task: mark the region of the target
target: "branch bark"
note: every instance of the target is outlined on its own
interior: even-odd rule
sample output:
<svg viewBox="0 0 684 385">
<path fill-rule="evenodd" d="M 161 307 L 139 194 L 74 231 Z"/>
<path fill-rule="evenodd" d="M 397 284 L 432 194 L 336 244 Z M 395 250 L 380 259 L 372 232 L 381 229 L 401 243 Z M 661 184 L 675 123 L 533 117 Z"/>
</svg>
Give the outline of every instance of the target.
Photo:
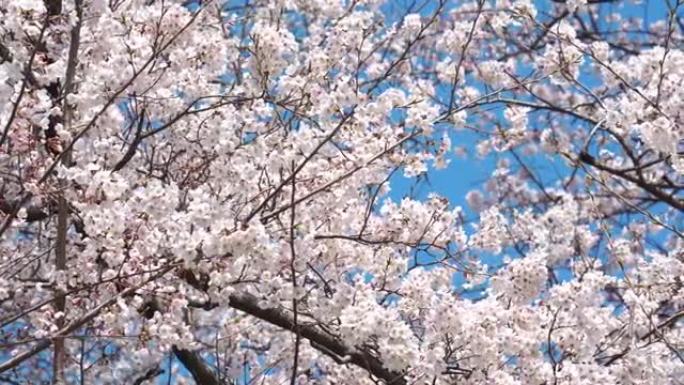
<svg viewBox="0 0 684 385">
<path fill-rule="evenodd" d="M 681 211 L 684 211 L 684 200 L 669 194 L 657 187 L 638 177 L 633 176 L 626 172 L 609 167 L 599 162 L 592 156 L 585 152 L 581 152 L 578 158 L 581 162 L 611 174 L 616 177 L 626 180 L 636 185 L 662 202 L 672 207 Z"/>
<path fill-rule="evenodd" d="M 223 385 L 222 383 L 204 361 L 197 353 L 182 349 L 178 349 L 175 345 L 173 348 L 173 353 L 191 374 L 197 385 Z"/>
<path fill-rule="evenodd" d="M 151 368 L 147 371 L 141 376 L 136 379 L 133 383 L 133 385 L 141 385 L 145 382 L 154 378 L 164 373 L 164 369 L 160 369 L 158 365 Z"/>
<path fill-rule="evenodd" d="M 75 6 L 78 19 L 71 30 L 69 50 L 64 84 L 61 89 L 62 107 L 64 124 L 67 131 L 71 131 L 73 110 L 68 102 L 68 96 L 73 90 L 80 43 L 80 33 L 83 14 L 83 7 L 82 0 L 75 0 Z M 63 180 L 59 182 L 62 187 L 58 197 L 57 232 L 55 248 L 55 268 L 58 273 L 67 270 L 67 236 L 70 212 L 68 203 L 64 196 L 64 191 L 67 187 L 67 183 Z M 56 337 L 54 341 L 53 352 L 53 381 L 60 383 L 64 376 L 63 371 L 65 360 L 64 338 Z M 56 291 L 55 310 L 63 315 L 56 322 L 57 328 L 63 328 L 66 312 L 66 293 L 59 287 Z M 71 165 L 71 152 L 69 148 L 61 159 L 66 168 Z M 61 13 L 61 4 L 54 5 Z"/>
<path fill-rule="evenodd" d="M 352 364 L 365 370 L 388 385 L 408 385 L 403 373 L 392 371 L 385 368 L 381 359 L 368 352 L 347 345 L 334 336 L 321 330 L 313 325 L 307 325 L 295 321 L 292 316 L 280 309 L 274 308 L 262 308 L 258 306 L 258 299 L 250 294 L 242 293 L 236 293 L 229 296 L 229 306 L 268 323 L 298 334 L 302 338 L 309 340 L 312 347 L 331 358 L 339 364 Z M 190 272 L 185 270 L 181 272 L 180 277 L 193 287 L 201 291 L 207 291 L 207 281 L 197 278 Z M 194 359 L 190 358 L 185 361 L 181 361 L 191 372 L 204 373 L 212 373 L 201 359 Z M 214 308 L 216 304 L 209 303 L 202 307 L 208 310 Z M 207 382 L 207 384 L 213 385 L 218 383 Z M 203 365 L 203 368 L 198 368 L 197 365 Z M 192 366 L 187 367 L 186 363 Z"/>
<path fill-rule="evenodd" d="M 1 58 L 0 64 L 4 63 L 5 62 L 11 63 L 13 60 L 12 54 L 8 48 L 0 42 L 0 60 Z"/>
<path fill-rule="evenodd" d="M 55 210 L 47 207 L 30 206 L 26 208 L 26 218 L 24 218 L 27 222 L 31 222 L 38 221 L 45 219 L 51 215 L 50 211 Z M 19 202 L 10 202 L 3 200 L 5 199 L 0 198 L 0 212 L 4 215 L 16 217 L 17 214 L 21 207 Z"/>
<path fill-rule="evenodd" d="M 229 306 L 289 331 L 294 332 L 299 332 L 302 337 L 310 341 L 313 347 L 336 360 L 350 363 L 364 369 L 388 385 L 406 385 L 407 383 L 403 373 L 387 370 L 379 358 L 367 352 L 348 346 L 333 336 L 324 332 L 313 326 L 296 324 L 291 316 L 280 310 L 272 308 L 264 309 L 260 308 L 256 298 L 248 294 L 234 294 L 230 296 Z"/>
</svg>

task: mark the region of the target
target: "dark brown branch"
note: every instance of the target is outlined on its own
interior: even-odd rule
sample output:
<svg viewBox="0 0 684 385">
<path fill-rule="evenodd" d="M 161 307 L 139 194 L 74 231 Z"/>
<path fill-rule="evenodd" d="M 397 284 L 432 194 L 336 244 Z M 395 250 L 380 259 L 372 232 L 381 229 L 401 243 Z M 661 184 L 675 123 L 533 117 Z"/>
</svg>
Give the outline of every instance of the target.
<svg viewBox="0 0 684 385">
<path fill-rule="evenodd" d="M 635 177 L 623 171 L 609 167 L 599 162 L 592 156 L 583 151 L 579 156 L 579 160 L 584 163 L 611 174 L 615 176 L 633 183 L 664 203 L 683 212 L 684 210 L 684 201 L 663 191 L 657 187 L 647 182 L 640 178 Z"/>
<path fill-rule="evenodd" d="M 295 322 L 292 317 L 280 309 L 272 308 L 263 309 L 258 306 L 258 299 L 248 294 L 234 294 L 229 297 L 229 306 L 271 324 L 292 332 L 297 333 L 302 337 L 310 341 L 312 346 L 324 354 L 329 356 L 338 363 L 349 363 L 364 369 L 388 385 L 406 385 L 407 383 L 402 373 L 390 371 L 384 367 L 381 359 L 365 351 L 348 346 L 333 336 L 313 326 Z M 189 284 L 199 290 L 206 291 L 206 283 L 199 280 L 189 271 L 181 271 L 182 276 Z M 202 308 L 212 308 L 216 305 L 211 303 L 201 304 Z"/>
<path fill-rule="evenodd" d="M 348 346 L 334 337 L 313 326 L 309 326 L 301 324 L 296 325 L 291 317 L 279 309 L 270 308 L 266 309 L 260 308 L 256 298 L 247 294 L 235 294 L 230 296 L 229 306 L 242 311 L 255 317 L 292 332 L 299 332 L 302 337 L 310 341 L 313 347 L 337 360 L 341 358 L 345 362 L 355 365 L 366 370 L 374 376 L 380 379 L 387 385 L 407 385 L 403 373 L 391 371 L 385 368 L 381 360 L 367 352 Z M 324 347 L 324 350 L 317 347 Z"/>
<path fill-rule="evenodd" d="M 178 359 L 188 370 L 191 374 L 197 385 L 222 385 L 221 381 L 216 376 L 209 368 L 202 358 L 197 353 L 182 349 L 178 349 L 175 345 L 173 348 L 173 352 Z"/>
<path fill-rule="evenodd" d="M 145 382 L 154 378 L 164 373 L 164 369 L 160 369 L 158 365 L 153 367 L 148 370 L 141 376 L 136 379 L 133 383 L 133 385 L 141 385 Z"/>
<path fill-rule="evenodd" d="M 667 319 L 660 323 L 654 328 L 640 337 L 639 339 L 643 341 L 649 338 L 653 335 L 658 333 L 662 329 L 670 327 L 682 318 L 684 318 L 684 311 L 679 311 L 671 316 Z M 613 364 L 613 363 L 627 355 L 631 351 L 631 347 L 627 347 L 619 353 L 606 357 L 601 357 L 608 360 L 602 364 L 605 366 L 609 366 Z"/>
<path fill-rule="evenodd" d="M 32 222 L 41 220 L 45 219 L 51 215 L 54 210 L 49 207 L 43 207 L 31 206 L 26 208 L 27 215 L 25 219 L 27 222 Z M 0 213 L 3 215 L 11 215 L 16 217 L 17 214 L 20 209 L 18 203 L 19 202 L 8 202 L 0 198 Z"/>
<path fill-rule="evenodd" d="M 44 4 L 48 13 L 49 16 L 57 16 L 61 14 L 62 12 L 62 1 L 60 0 L 44 0 Z"/>
<path fill-rule="evenodd" d="M 13 61 L 13 57 L 11 54 L 10 50 L 4 45 L 0 42 L 0 59 L 2 59 L 2 61 L 0 61 L 0 64 L 7 62 L 11 63 Z"/>
<path fill-rule="evenodd" d="M 200 354 L 185 349 L 181 349 L 174 345 L 172 350 L 177 359 L 180 361 L 191 374 L 197 385 L 223 385 L 220 380 L 199 355 Z M 159 302 L 154 298 L 150 298 L 139 311 L 144 318 L 151 319 L 160 308 Z M 194 275 L 190 272 L 186 270 L 181 270 L 181 278 L 194 279 Z M 197 283 L 194 281 L 189 284 Z"/>
</svg>

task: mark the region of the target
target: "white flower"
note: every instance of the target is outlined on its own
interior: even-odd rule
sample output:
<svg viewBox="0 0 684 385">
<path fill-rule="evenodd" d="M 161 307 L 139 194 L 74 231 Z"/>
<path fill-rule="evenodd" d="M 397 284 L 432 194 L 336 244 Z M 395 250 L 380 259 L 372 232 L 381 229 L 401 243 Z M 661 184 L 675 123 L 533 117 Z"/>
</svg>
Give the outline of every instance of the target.
<svg viewBox="0 0 684 385">
<path fill-rule="evenodd" d="M 413 13 L 411 14 L 406 15 L 403 21 L 404 27 L 411 32 L 414 33 L 418 32 L 421 28 L 422 26 L 421 17 L 418 13 Z"/>
</svg>

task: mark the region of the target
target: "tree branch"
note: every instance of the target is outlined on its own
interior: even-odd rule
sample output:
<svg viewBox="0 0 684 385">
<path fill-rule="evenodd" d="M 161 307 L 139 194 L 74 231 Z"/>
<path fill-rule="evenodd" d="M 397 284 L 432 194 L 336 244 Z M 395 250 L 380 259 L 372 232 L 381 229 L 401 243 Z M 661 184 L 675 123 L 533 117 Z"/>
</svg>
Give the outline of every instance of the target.
<svg viewBox="0 0 684 385">
<path fill-rule="evenodd" d="M 166 267 L 154 274 L 137 285 L 128 288 L 122 291 L 117 295 L 112 297 L 89 311 L 81 317 L 72 321 L 66 326 L 54 333 L 53 338 L 66 336 L 94 319 L 100 314 L 100 312 L 113 304 L 120 298 L 126 297 L 147 284 L 157 279 L 173 269 L 177 266 L 174 264 Z M 16 355 L 0 364 L 0 374 L 19 365 L 23 362 L 38 354 L 52 345 L 52 339 L 44 339 L 39 342 L 32 348 Z"/>
<path fill-rule="evenodd" d="M 191 374 L 197 385 L 222 385 L 222 383 L 204 361 L 197 353 L 183 349 L 179 349 L 175 346 L 173 346 L 173 352 L 178 359 L 188 370 Z"/>
<path fill-rule="evenodd" d="M 346 345 L 334 336 L 319 329 L 312 325 L 307 325 L 300 323 L 295 323 L 294 318 L 280 309 L 272 308 L 263 309 L 258 306 L 258 299 L 250 294 L 236 293 L 229 296 L 229 306 L 276 326 L 295 333 L 310 341 L 311 346 L 340 363 L 349 363 L 366 370 L 374 376 L 380 379 L 387 385 L 407 385 L 403 373 L 391 371 L 385 368 L 381 359 L 367 352 Z M 197 289 L 203 291 L 207 290 L 206 282 L 197 278 L 191 273 L 187 271 L 180 277 Z M 214 304 L 205 304 L 207 308 L 212 308 Z M 192 361 L 191 364 L 197 364 L 197 361 Z"/>
<path fill-rule="evenodd" d="M 684 201 L 659 189 L 657 186 L 652 185 L 640 178 L 631 175 L 626 172 L 606 166 L 598 161 L 592 156 L 585 152 L 581 152 L 578 158 L 581 162 L 594 167 L 602 171 L 608 172 L 614 176 L 624 179 L 636 185 L 662 202 L 672 207 L 681 211 L 684 211 Z"/>
<path fill-rule="evenodd" d="M 248 294 L 232 294 L 230 298 L 229 305 L 250 315 L 292 332 L 299 332 L 302 337 L 310 341 L 313 347 L 325 354 L 337 359 L 342 358 L 347 362 L 364 369 L 388 385 L 407 385 L 404 374 L 386 369 L 379 358 L 368 353 L 346 345 L 333 336 L 311 326 L 294 323 L 293 319 L 283 311 L 273 308 L 263 309 L 258 306 L 256 298 Z M 318 348 L 323 346 L 325 349 Z"/>
<path fill-rule="evenodd" d="M 133 383 L 133 385 L 141 385 L 145 382 L 164 373 L 164 370 L 158 367 L 160 366 L 156 365 L 155 366 L 146 371 L 143 375 L 137 378 Z"/>
<path fill-rule="evenodd" d="M 13 57 L 9 49 L 4 45 L 0 41 L 0 59 L 2 59 L 2 61 L 0 61 L 0 64 L 7 62 L 11 63 L 13 61 Z"/>
</svg>

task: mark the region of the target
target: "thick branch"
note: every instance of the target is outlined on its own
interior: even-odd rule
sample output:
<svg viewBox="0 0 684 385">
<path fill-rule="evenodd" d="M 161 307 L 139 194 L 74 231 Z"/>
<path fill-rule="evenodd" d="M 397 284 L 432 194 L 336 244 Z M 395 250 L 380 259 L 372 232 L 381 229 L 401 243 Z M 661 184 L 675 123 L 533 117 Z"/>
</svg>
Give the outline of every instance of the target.
<svg viewBox="0 0 684 385">
<path fill-rule="evenodd" d="M 41 220 L 45 219 L 50 215 L 49 211 L 51 211 L 50 208 L 47 208 L 32 206 L 26 208 L 26 216 L 25 220 L 28 222 L 32 222 Z M 0 213 L 4 215 L 12 216 L 16 216 L 20 208 L 19 202 L 8 202 L 0 198 Z"/>
<path fill-rule="evenodd" d="M 55 268 L 57 272 L 66 270 L 67 258 L 66 253 L 68 222 L 68 216 L 69 212 L 68 205 L 64 197 L 60 194 L 58 201 L 57 232 L 55 246 Z M 64 345 L 64 340 L 61 336 L 55 338 L 53 342 L 53 376 L 58 382 L 62 380 L 65 356 Z M 56 311 L 63 314 L 56 322 L 56 326 L 59 328 L 63 327 L 66 308 L 66 296 L 63 289 L 56 289 L 54 307 Z"/>
<path fill-rule="evenodd" d="M 143 383 L 156 377 L 165 372 L 164 371 L 164 370 L 160 368 L 156 365 L 147 371 L 140 377 L 136 379 L 133 383 L 133 385 L 142 385 Z"/>
<path fill-rule="evenodd" d="M 302 337 L 308 339 L 315 348 L 337 360 L 341 359 L 362 368 L 389 385 L 406 385 L 407 383 L 402 373 L 394 372 L 386 369 L 380 359 L 366 352 L 347 346 L 332 335 L 326 333 L 315 327 L 300 324 L 296 325 L 291 317 L 281 310 L 272 308 L 263 309 L 258 306 L 256 297 L 246 294 L 235 294 L 230 296 L 229 306 L 272 324 L 293 332 L 299 332 Z"/>
<path fill-rule="evenodd" d="M 642 179 L 631 175 L 621 170 L 614 169 L 603 164 L 598 161 L 592 156 L 585 152 L 582 152 L 579 157 L 579 160 L 584 163 L 623 179 L 635 184 L 662 202 L 681 211 L 684 211 L 684 201 L 663 191 L 654 185 L 648 183 Z"/>
<path fill-rule="evenodd" d="M 391 371 L 385 368 L 381 360 L 367 352 L 348 346 L 333 336 L 313 326 L 300 323 L 295 323 L 293 317 L 280 309 L 272 308 L 263 309 L 258 306 L 258 299 L 251 295 L 237 292 L 229 297 L 229 306 L 271 324 L 292 332 L 298 333 L 301 337 L 310 341 L 311 346 L 340 363 L 349 363 L 364 369 L 388 385 L 406 385 L 407 383 L 402 373 Z M 208 290 L 204 279 L 198 279 L 190 271 L 183 271 L 181 278 L 197 289 L 203 291 Z M 207 310 L 213 308 L 216 304 L 209 303 L 201 306 Z"/>
<path fill-rule="evenodd" d="M 44 4 L 48 12 L 49 17 L 50 16 L 57 16 L 61 14 L 62 10 L 62 1 L 60 0 L 44 0 Z"/>
<path fill-rule="evenodd" d="M 178 359 L 188 370 L 191 374 L 197 385 L 223 385 L 213 372 L 198 354 L 184 349 L 178 349 L 175 345 L 173 348 L 173 352 Z"/>
<path fill-rule="evenodd" d="M 1 58 L 0 64 L 6 62 L 10 62 L 10 64 L 13 60 L 12 54 L 8 48 L 0 42 L 0 60 Z"/>
</svg>

